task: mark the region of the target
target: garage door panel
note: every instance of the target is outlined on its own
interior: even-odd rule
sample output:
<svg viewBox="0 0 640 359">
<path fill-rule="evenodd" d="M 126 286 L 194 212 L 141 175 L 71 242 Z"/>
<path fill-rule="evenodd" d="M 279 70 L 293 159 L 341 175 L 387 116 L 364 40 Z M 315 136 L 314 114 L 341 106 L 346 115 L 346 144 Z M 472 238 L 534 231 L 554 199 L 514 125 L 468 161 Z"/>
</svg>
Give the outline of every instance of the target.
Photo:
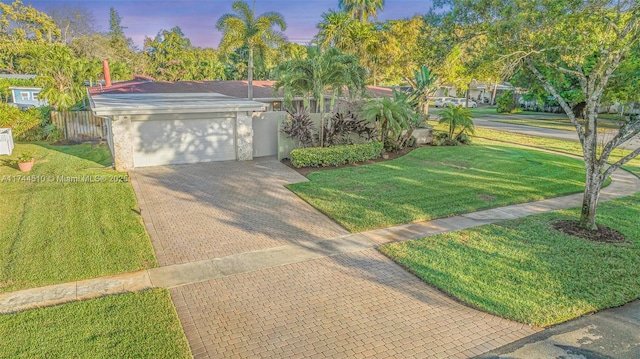
<svg viewBox="0 0 640 359">
<path fill-rule="evenodd" d="M 158 120 L 132 121 L 132 129 L 134 149 L 134 167 L 140 167 L 173 164 L 219 161 L 236 159 L 235 142 L 235 127 L 233 118 L 214 118 L 212 119 Z"/>
</svg>

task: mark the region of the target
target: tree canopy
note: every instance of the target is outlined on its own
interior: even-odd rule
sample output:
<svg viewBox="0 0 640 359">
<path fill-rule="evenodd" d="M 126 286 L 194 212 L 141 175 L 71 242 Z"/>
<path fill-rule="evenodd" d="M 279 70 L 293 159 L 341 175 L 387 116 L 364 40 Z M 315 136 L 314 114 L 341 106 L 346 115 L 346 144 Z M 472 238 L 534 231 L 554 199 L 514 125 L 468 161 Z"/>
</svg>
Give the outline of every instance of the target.
<svg viewBox="0 0 640 359">
<path fill-rule="evenodd" d="M 624 97 L 625 91 L 633 90 L 634 86 L 627 86 L 625 81 L 615 81 L 616 77 L 624 79 L 637 65 L 637 49 L 640 36 L 640 4 L 634 0 L 622 0 L 614 2 L 604 0 L 560 1 L 500 0 L 488 2 L 477 2 L 466 0 L 455 0 L 451 16 L 455 23 L 473 29 L 473 36 L 485 37 L 487 46 L 481 55 L 483 60 L 493 59 L 493 64 L 508 76 L 521 71 L 537 81 L 540 86 L 555 99 L 574 125 L 582 146 L 587 173 L 581 221 L 583 227 L 594 229 L 600 188 L 611 173 L 640 153 L 640 148 L 611 165 L 607 165 L 612 150 L 640 133 L 640 119 L 634 117 L 625 123 L 615 135 L 603 135 L 598 133 L 598 113 L 606 92 L 620 98 Z"/>
</svg>

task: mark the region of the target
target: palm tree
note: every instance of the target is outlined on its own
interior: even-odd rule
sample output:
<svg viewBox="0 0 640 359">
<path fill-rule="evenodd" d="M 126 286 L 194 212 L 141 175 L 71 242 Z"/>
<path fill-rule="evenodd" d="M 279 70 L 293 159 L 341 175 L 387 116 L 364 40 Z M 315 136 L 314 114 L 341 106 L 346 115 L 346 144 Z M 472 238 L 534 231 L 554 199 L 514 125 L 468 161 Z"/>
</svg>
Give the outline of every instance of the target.
<svg viewBox="0 0 640 359">
<path fill-rule="evenodd" d="M 280 13 L 274 12 L 268 12 L 263 14 L 256 18 L 254 10 L 244 1 L 237 1 L 232 4 L 232 8 L 235 14 L 226 14 L 217 19 L 216 28 L 224 33 L 219 48 L 223 51 L 235 50 L 246 46 L 248 50 L 248 98 L 253 100 L 253 71 L 254 51 L 258 48 L 262 48 L 271 47 L 285 42 L 287 40 L 281 31 L 286 30 L 286 24 L 284 18 Z M 278 26 L 280 31 L 274 30 L 274 26 Z"/>
<path fill-rule="evenodd" d="M 339 0 L 339 7 L 352 15 L 353 18 L 358 20 L 361 22 L 366 22 L 370 16 L 377 19 L 377 14 L 378 10 L 382 10 L 384 6 L 384 0 Z"/>
<path fill-rule="evenodd" d="M 337 96 L 342 94 L 343 88 L 347 87 L 349 96 L 353 97 L 361 93 L 364 88 L 365 71 L 358 63 L 358 59 L 351 55 L 343 54 L 338 48 L 331 48 L 325 51 L 315 46 L 309 46 L 307 50 L 307 57 L 283 62 L 276 68 L 276 74 L 279 79 L 275 86 L 277 90 L 283 87 L 285 98 L 285 104 L 290 107 L 292 98 L 297 95 L 304 97 L 305 107 L 309 107 L 311 98 L 316 100 L 316 112 L 320 114 L 324 122 L 325 98 L 327 92 L 332 94 L 331 102 L 332 107 Z M 320 146 L 322 146 L 322 133 Z"/>
<path fill-rule="evenodd" d="M 399 140 L 404 130 L 410 130 L 412 121 L 417 117 L 411 105 L 407 102 L 406 97 L 398 93 L 394 93 L 394 97 L 390 98 L 386 97 L 373 99 L 363 105 L 361 111 L 360 115 L 368 121 L 376 123 L 379 141 L 385 144 L 385 148 L 390 147 L 396 147 L 400 146 Z"/>
<path fill-rule="evenodd" d="M 353 23 L 353 20 L 349 14 L 343 11 L 337 12 L 333 10 L 328 10 L 330 11 L 322 14 L 322 21 L 317 25 L 318 33 L 316 36 L 315 41 L 318 45 L 325 49 L 335 46 L 343 50 L 345 49 L 345 45 L 348 38 L 348 32 Z"/>
<path fill-rule="evenodd" d="M 316 100 L 316 112 L 322 112 L 324 108 L 325 93 L 332 93 L 332 102 L 336 96 L 342 94 L 343 88 L 347 87 L 349 96 L 354 96 L 364 89 L 364 80 L 365 72 L 354 56 L 343 54 L 338 48 L 331 48 L 326 51 L 311 45 L 307 50 L 307 57 L 283 62 L 276 69 L 278 80 L 275 86 L 277 90 L 283 87 L 286 102 L 290 107 L 292 97 L 298 95 L 306 98 L 309 105 L 311 97 Z"/>
<path fill-rule="evenodd" d="M 471 113 L 470 109 L 457 106 L 449 105 L 443 112 L 439 121 L 440 124 L 448 124 L 449 128 L 448 134 L 450 139 L 455 139 L 463 133 L 467 133 L 474 134 L 474 125 L 471 117 Z M 456 128 L 460 128 L 460 133 L 455 134 Z"/>
</svg>

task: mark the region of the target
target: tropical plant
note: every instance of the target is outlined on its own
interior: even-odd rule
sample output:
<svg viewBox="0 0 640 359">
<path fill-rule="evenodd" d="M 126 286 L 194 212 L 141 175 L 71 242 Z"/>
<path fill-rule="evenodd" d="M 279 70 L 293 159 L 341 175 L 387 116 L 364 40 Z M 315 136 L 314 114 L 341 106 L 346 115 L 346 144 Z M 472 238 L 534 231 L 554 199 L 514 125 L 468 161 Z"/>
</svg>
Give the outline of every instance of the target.
<svg viewBox="0 0 640 359">
<path fill-rule="evenodd" d="M 341 49 L 345 49 L 348 38 L 349 29 L 352 26 L 353 20 L 350 15 L 343 11 L 338 11 L 331 10 L 322 14 L 322 20 L 317 26 L 319 31 L 314 40 L 318 45 L 324 49 L 327 49 L 331 47 L 337 47 Z"/>
<path fill-rule="evenodd" d="M 412 127 L 417 125 L 416 122 L 417 115 L 410 104 L 406 100 L 406 95 L 394 91 L 394 97 L 390 98 L 386 97 L 373 99 L 365 103 L 362 107 L 360 114 L 361 117 L 376 124 L 378 139 L 384 146 L 388 150 L 395 150 L 403 147 L 405 141 L 403 138 L 403 132 L 408 132 Z"/>
<path fill-rule="evenodd" d="M 361 22 L 367 22 L 369 17 L 377 18 L 377 14 L 378 10 L 382 10 L 384 6 L 384 0 L 339 0 L 339 7 L 343 9 L 353 17 Z"/>
<path fill-rule="evenodd" d="M 431 73 L 427 66 L 423 65 L 419 70 L 414 70 L 414 78 L 407 78 L 407 80 L 411 86 L 411 90 L 409 91 L 407 100 L 414 108 L 419 113 L 428 113 L 428 96 L 434 93 L 438 88 L 435 86 L 437 78 L 435 74 Z"/>
<path fill-rule="evenodd" d="M 217 19 L 216 28 L 224 33 L 219 48 L 222 52 L 227 52 L 241 48 L 245 45 L 248 49 L 248 98 L 253 100 L 253 85 L 254 53 L 257 48 L 265 48 L 274 47 L 287 41 L 282 31 L 286 30 L 286 23 L 283 16 L 279 13 L 275 12 L 268 12 L 256 17 L 254 11 L 245 1 L 236 1 L 232 4 L 232 8 L 235 14 L 226 14 Z M 280 27 L 280 32 L 274 29 L 275 26 Z"/>
<path fill-rule="evenodd" d="M 310 99 L 314 99 L 316 103 L 315 112 L 323 112 L 325 105 L 325 94 L 331 93 L 332 108 L 337 95 L 341 95 L 345 86 L 348 90 L 348 95 L 355 98 L 364 88 L 364 81 L 365 71 L 358 63 L 357 59 L 353 56 L 344 54 L 336 48 L 330 48 L 326 52 L 315 46 L 309 46 L 306 58 L 292 60 L 281 63 L 276 70 L 277 81 L 274 88 L 284 90 L 285 105 L 291 107 L 293 97 L 297 95 L 305 98 L 306 107 L 310 107 Z"/>
<path fill-rule="evenodd" d="M 314 145 L 314 125 L 309 113 L 304 109 L 298 109 L 295 111 L 289 109 L 285 109 L 288 115 L 286 120 L 283 124 L 281 131 L 290 138 L 297 141 L 297 147 L 300 148 L 310 147 Z"/>
<path fill-rule="evenodd" d="M 363 139 L 368 142 L 374 139 L 376 135 L 375 130 L 376 130 L 375 126 L 371 126 L 369 122 L 363 119 L 358 118 L 357 114 L 348 110 L 342 111 L 338 110 L 325 122 L 325 126 L 322 132 L 324 137 L 322 142 L 325 146 L 344 145 L 354 143 L 354 138 Z"/>
<path fill-rule="evenodd" d="M 471 115 L 470 109 L 457 106 L 449 105 L 442 113 L 439 123 L 448 125 L 448 135 L 449 139 L 454 140 L 460 139 L 462 135 L 470 134 L 474 134 L 474 126 Z M 458 133 L 455 132 L 459 129 Z"/>
<path fill-rule="evenodd" d="M 56 45 L 49 48 L 49 50 L 42 54 L 40 60 L 40 73 L 35 82 L 43 88 L 38 97 L 46 100 L 50 105 L 57 109 L 68 109 L 76 105 L 81 102 L 85 95 L 84 80 L 78 77 L 78 67 L 80 62 L 76 61 L 72 53 L 67 47 L 60 45 Z"/>
<path fill-rule="evenodd" d="M 309 46 L 307 50 L 307 57 L 303 59 L 292 60 L 281 63 L 276 70 L 277 82 L 274 88 L 284 90 L 285 106 L 291 107 L 293 97 L 297 95 L 304 98 L 305 108 L 310 108 L 311 99 L 315 99 L 315 112 L 321 114 L 320 146 L 323 146 L 325 99 L 327 93 L 331 93 L 331 107 L 333 108 L 338 95 L 343 94 L 343 89 L 347 87 L 349 99 L 359 96 L 364 88 L 365 71 L 358 63 L 357 59 L 350 55 L 346 55 L 336 48 L 331 48 L 325 52 L 316 46 Z"/>
</svg>

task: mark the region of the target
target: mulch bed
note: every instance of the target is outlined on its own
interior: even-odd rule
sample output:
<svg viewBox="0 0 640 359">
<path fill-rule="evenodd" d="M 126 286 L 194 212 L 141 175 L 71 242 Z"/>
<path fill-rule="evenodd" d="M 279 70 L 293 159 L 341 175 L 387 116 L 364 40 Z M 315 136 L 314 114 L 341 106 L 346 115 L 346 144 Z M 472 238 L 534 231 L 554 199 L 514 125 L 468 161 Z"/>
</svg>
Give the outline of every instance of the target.
<svg viewBox="0 0 640 359">
<path fill-rule="evenodd" d="M 315 167 L 297 168 L 292 165 L 290 159 L 285 159 L 281 162 L 286 165 L 302 175 L 306 177 L 308 174 L 319 171 L 330 170 L 348 167 L 356 167 L 361 165 L 370 164 L 387 161 L 403 156 L 407 154 L 417 148 L 424 147 L 426 146 L 417 146 L 413 147 L 408 147 L 398 151 L 392 152 L 386 152 L 387 158 L 380 157 L 376 159 L 367 161 L 350 164 L 346 164 L 338 166 L 319 167 Z"/>
<path fill-rule="evenodd" d="M 624 243 L 626 240 L 624 236 L 619 232 L 606 226 L 598 225 L 598 230 L 590 230 L 580 227 L 578 221 L 564 220 L 553 223 L 553 227 L 557 230 L 569 235 L 593 241 L 597 242 L 612 243 Z"/>
</svg>

